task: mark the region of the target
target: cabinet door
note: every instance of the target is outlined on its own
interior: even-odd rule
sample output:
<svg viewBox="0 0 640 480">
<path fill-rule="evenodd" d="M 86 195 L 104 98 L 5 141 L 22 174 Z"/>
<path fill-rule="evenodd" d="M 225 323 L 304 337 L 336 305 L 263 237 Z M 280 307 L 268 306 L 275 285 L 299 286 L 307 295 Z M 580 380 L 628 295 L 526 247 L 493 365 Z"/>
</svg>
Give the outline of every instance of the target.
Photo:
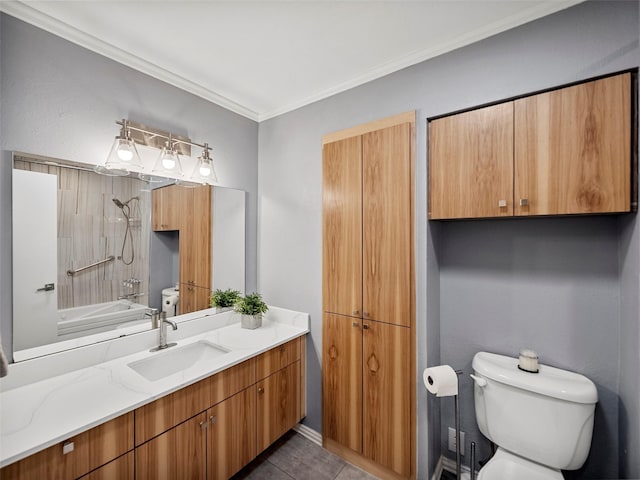
<svg viewBox="0 0 640 480">
<path fill-rule="evenodd" d="M 428 210 L 430 219 L 496 217 L 513 215 L 513 101 L 449 116 L 431 121 L 429 125 L 429 201 Z"/>
<path fill-rule="evenodd" d="M 152 225 L 154 231 L 180 230 L 180 216 L 181 212 L 180 204 L 179 187 L 172 185 L 165 187 L 157 188 L 152 191 Z"/>
<path fill-rule="evenodd" d="M 184 479 L 195 480 L 206 479 L 206 431 L 208 424 L 206 411 L 145 443 L 135 449 L 136 479 L 163 480 Z"/>
<path fill-rule="evenodd" d="M 410 351 L 410 328 L 369 321 L 363 322 L 363 455 L 407 478 L 410 474 L 411 434 L 410 424 L 411 398 Z"/>
<path fill-rule="evenodd" d="M 630 74 L 626 73 L 521 99 L 515 101 L 515 215 L 541 215 L 622 212 L 630 210 L 631 122 Z"/>
<path fill-rule="evenodd" d="M 256 388 L 248 388 L 211 408 L 208 413 L 210 421 L 208 444 L 208 480 L 227 480 L 257 456 L 256 441 Z"/>
<path fill-rule="evenodd" d="M 209 308 L 211 291 L 207 288 L 198 287 L 187 284 L 181 283 L 180 288 L 180 293 L 178 307 L 179 314 L 184 314 Z"/>
<path fill-rule="evenodd" d="M 211 189 L 208 185 L 194 188 L 181 188 L 181 208 L 183 208 L 179 250 L 180 262 L 180 283 L 184 283 L 210 289 L 211 281 Z"/>
<path fill-rule="evenodd" d="M 323 404 L 323 436 L 333 440 L 357 452 L 362 452 L 362 320 L 325 313 L 323 317 L 323 350 L 322 354 Z"/>
<path fill-rule="evenodd" d="M 257 392 L 257 453 L 261 452 L 290 429 L 301 419 L 300 390 L 300 360 L 258 382 L 256 386 Z"/>
<path fill-rule="evenodd" d="M 362 308 L 362 138 L 358 136 L 323 145 L 323 311 L 360 317 Z"/>
<path fill-rule="evenodd" d="M 411 299 L 411 214 L 412 189 L 411 180 L 411 124 L 406 123 L 364 134 L 363 139 L 363 234 L 364 240 L 363 263 L 363 318 L 383 321 L 406 326 L 410 325 Z"/>
</svg>

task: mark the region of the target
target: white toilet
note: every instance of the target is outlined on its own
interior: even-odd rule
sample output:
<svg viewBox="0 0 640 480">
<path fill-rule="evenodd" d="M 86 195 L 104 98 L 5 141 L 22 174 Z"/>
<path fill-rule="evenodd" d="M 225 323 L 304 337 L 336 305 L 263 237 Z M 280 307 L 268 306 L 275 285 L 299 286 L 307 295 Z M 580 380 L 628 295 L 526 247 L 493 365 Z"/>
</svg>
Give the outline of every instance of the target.
<svg viewBox="0 0 640 480">
<path fill-rule="evenodd" d="M 544 365 L 539 365 L 539 373 L 522 372 L 518 367 L 518 359 L 480 351 L 473 357 L 475 412 L 480 432 L 498 446 L 496 453 L 479 472 L 478 480 L 540 480 L 563 479 L 561 471 L 579 469 L 586 460 L 591 445 L 597 391 L 594 383 L 582 375 Z"/>
</svg>

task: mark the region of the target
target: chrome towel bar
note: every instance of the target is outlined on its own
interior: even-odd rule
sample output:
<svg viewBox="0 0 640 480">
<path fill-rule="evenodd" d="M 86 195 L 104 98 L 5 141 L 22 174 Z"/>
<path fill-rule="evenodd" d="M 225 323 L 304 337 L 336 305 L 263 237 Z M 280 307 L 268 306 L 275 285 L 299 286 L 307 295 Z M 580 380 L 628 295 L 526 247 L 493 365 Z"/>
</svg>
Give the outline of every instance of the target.
<svg viewBox="0 0 640 480">
<path fill-rule="evenodd" d="M 112 255 L 104 259 L 94 263 L 74 270 L 67 270 L 67 272 L 66 272 L 68 276 L 73 276 L 78 273 L 87 269 L 106 263 L 115 260 L 115 256 Z"/>
</svg>

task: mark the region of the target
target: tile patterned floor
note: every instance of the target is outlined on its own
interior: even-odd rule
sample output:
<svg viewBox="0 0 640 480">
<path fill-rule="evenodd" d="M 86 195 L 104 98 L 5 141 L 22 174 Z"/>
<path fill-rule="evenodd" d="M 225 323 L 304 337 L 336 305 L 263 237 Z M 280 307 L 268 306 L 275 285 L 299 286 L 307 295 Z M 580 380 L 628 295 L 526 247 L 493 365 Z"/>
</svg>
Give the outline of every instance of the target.
<svg viewBox="0 0 640 480">
<path fill-rule="evenodd" d="M 377 480 L 373 476 L 346 462 L 339 457 L 331 453 L 293 431 L 290 431 L 232 478 L 232 480 L 360 480 Z"/>
</svg>

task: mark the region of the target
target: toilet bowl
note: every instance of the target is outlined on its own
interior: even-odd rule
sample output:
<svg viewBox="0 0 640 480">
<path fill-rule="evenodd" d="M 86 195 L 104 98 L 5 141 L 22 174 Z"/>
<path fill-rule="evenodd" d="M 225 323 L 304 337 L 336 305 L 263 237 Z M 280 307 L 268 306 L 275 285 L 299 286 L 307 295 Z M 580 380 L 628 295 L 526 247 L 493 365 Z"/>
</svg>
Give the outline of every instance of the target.
<svg viewBox="0 0 640 480">
<path fill-rule="evenodd" d="M 477 423 L 482 434 L 498 446 L 496 453 L 479 472 L 478 480 L 559 480 L 563 478 L 561 471 L 579 469 L 584 463 L 590 450 L 597 393 L 595 385 L 588 378 L 575 373 L 540 364 L 538 374 L 518 370 L 518 359 L 480 351 L 474 357 L 472 364 L 473 369 L 475 410 Z"/>
</svg>

